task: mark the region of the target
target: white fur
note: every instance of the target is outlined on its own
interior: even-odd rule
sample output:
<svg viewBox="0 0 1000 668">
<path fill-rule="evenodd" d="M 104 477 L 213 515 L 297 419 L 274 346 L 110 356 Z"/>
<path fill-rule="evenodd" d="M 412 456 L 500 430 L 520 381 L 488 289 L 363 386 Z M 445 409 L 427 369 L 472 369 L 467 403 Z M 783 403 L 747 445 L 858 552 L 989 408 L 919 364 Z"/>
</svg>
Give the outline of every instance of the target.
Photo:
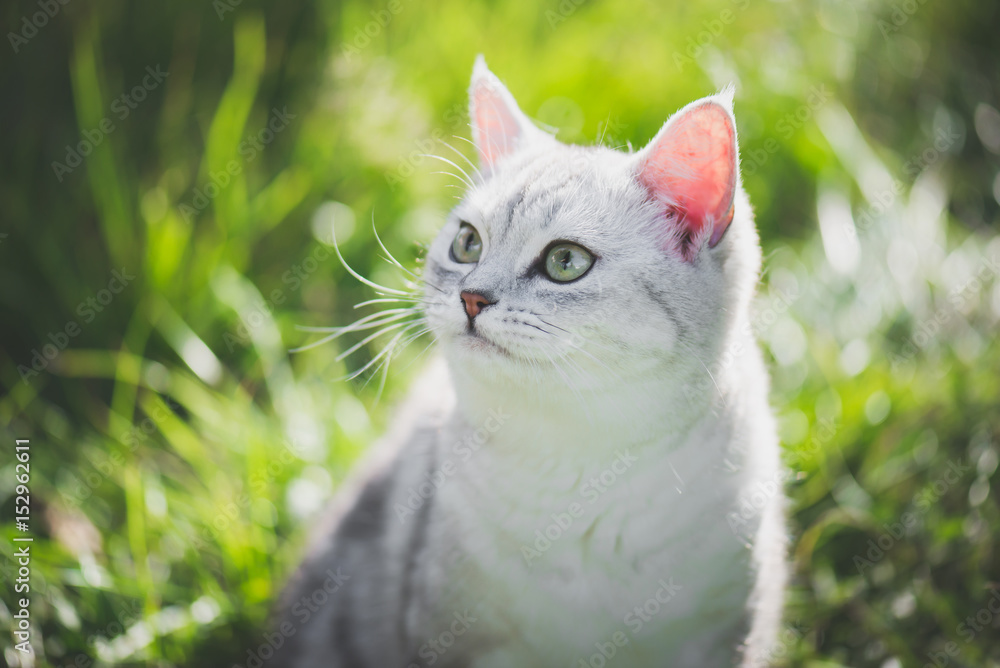
<svg viewBox="0 0 1000 668">
<path fill-rule="evenodd" d="M 459 470 L 435 492 L 432 537 L 455 561 L 441 568 L 435 610 L 443 629 L 454 610 L 475 610 L 480 617 L 463 646 L 486 648 L 474 668 L 585 666 L 621 632 L 628 641 L 607 664 L 621 667 L 763 665 L 779 624 L 785 578 L 783 500 L 777 439 L 768 402 L 768 377 L 749 326 L 749 305 L 760 268 L 760 252 L 748 199 L 738 184 L 733 223 L 716 248 L 701 237 L 692 261 L 663 249 L 663 213 L 634 178 L 640 154 L 563 145 L 532 127 L 484 63 L 477 65 L 472 87 L 488 84 L 520 128 L 513 136 L 491 138 L 505 149 L 450 217 L 428 255 L 426 317 L 438 338 L 448 369 L 431 395 L 455 397 L 456 409 L 441 428 L 436 461 L 456 461 Z M 556 238 L 577 242 L 599 255 L 594 268 L 576 283 L 560 284 L 523 274 L 545 247 Z M 447 252 L 462 220 L 476 226 L 485 248 L 478 264 L 456 264 Z M 476 316 L 477 337 L 469 336 L 460 290 L 489 290 L 499 301 Z M 564 520 L 574 502 L 584 510 L 544 552 L 527 560 L 523 547 L 536 548 L 537 532 Z M 731 517 L 760 488 L 773 491 L 763 508 L 734 530 Z M 637 630 L 635 610 L 660 594 L 669 600 Z M 613 483 L 595 497 L 589 479 L 616 468 Z M 470 454 L 458 444 L 473 442 L 492 430 L 481 449 Z M 732 92 L 710 98 L 731 111 Z M 672 595 L 662 594 L 660 581 L 676 586 Z M 521 192 L 524 196 L 518 208 L 508 205 Z M 625 468 L 622 453 L 637 460 Z M 497 413 L 509 415 L 497 429 Z"/>
</svg>

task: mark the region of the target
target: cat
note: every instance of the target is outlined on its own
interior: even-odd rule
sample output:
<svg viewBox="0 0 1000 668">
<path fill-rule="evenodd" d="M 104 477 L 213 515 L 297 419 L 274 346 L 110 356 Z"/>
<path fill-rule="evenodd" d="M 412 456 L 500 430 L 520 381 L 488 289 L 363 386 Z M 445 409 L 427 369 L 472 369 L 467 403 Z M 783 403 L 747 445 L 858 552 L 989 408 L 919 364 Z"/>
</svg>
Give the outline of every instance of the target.
<svg viewBox="0 0 1000 668">
<path fill-rule="evenodd" d="M 691 103 L 672 116 L 647 146 L 636 153 L 563 144 L 531 122 L 479 56 L 470 87 L 471 128 L 479 165 L 463 171 L 470 187 L 427 252 L 419 311 L 441 349 L 398 413 L 390 432 L 352 482 L 340 491 L 329 519 L 280 600 L 271 666 L 354 668 L 544 668 L 765 666 L 778 631 L 786 577 L 784 511 L 778 441 L 768 399 L 769 377 L 750 327 L 750 304 L 763 262 L 749 200 L 741 185 L 732 88 Z"/>
</svg>

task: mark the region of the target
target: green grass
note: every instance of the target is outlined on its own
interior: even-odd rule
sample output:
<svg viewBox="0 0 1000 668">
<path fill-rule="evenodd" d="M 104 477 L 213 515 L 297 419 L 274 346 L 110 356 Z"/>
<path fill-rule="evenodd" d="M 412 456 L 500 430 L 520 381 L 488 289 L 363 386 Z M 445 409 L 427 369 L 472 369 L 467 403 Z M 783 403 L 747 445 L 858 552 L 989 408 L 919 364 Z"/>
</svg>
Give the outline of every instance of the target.
<svg viewBox="0 0 1000 668">
<path fill-rule="evenodd" d="M 376 295 L 351 277 L 330 252 L 331 225 L 349 264 L 380 283 L 401 287 L 405 277 L 379 258 L 373 222 L 391 252 L 413 268 L 457 192 L 422 153 L 448 151 L 439 138 L 466 152 L 465 90 L 475 54 L 482 52 L 527 111 L 571 142 L 642 146 L 675 109 L 734 80 L 745 184 L 754 203 L 767 260 L 754 324 L 769 356 L 787 466 L 795 576 L 776 662 L 796 666 L 1000 666 L 1000 618 L 987 607 L 999 583 L 997 469 L 1000 388 L 997 154 L 989 148 L 1000 98 L 995 8 L 985 3 L 779 3 L 721 1 L 697 4 L 479 2 L 263 3 L 246 0 L 219 15 L 209 2 L 146 7 L 115 1 L 66 5 L 16 51 L 4 53 L 0 253 L 0 431 L 0 496 L 6 533 L 14 537 L 14 439 L 31 439 L 32 629 L 37 665 L 241 665 L 262 642 L 268 608 L 302 552 L 310 520 L 392 416 L 392 406 L 419 368 L 420 341 L 395 362 L 382 398 L 375 403 L 378 381 L 337 381 L 379 352 L 374 344 L 340 362 L 335 358 L 361 337 L 290 355 L 289 349 L 315 340 L 296 325 L 344 325 L 358 316 L 352 305 Z M 0 624 L 14 629 L 14 543 L 5 541 Z M 131 108 L 115 104 L 157 66 L 170 73 Z M 39 8 L 22 1 L 1 9 L 10 31 Z M 66 148 L 98 135 L 102 140 L 71 169 Z M 5 663 L 24 661 L 4 632 Z"/>
</svg>

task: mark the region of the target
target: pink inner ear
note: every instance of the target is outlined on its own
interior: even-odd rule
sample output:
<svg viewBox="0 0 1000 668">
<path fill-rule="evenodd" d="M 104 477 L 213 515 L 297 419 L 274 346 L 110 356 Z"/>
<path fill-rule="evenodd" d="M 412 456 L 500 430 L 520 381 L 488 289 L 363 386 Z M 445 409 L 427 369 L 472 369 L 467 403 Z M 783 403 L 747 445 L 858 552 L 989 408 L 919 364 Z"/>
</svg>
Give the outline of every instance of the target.
<svg viewBox="0 0 1000 668">
<path fill-rule="evenodd" d="M 736 152 L 735 131 L 729 114 L 719 104 L 709 101 L 684 111 L 681 116 L 672 120 L 656 140 L 640 167 L 638 179 L 656 199 L 666 205 L 674 215 L 670 224 L 677 227 L 670 236 L 679 240 L 686 258 L 692 256 L 708 234 L 710 247 L 715 246 L 722 237 L 733 217 L 736 177 Z"/>
<path fill-rule="evenodd" d="M 474 119 L 476 130 L 476 143 L 482 164 L 491 167 L 499 158 L 513 150 L 516 146 L 520 132 L 518 124 L 502 96 L 486 82 L 481 82 L 476 85 L 473 96 Z"/>
</svg>

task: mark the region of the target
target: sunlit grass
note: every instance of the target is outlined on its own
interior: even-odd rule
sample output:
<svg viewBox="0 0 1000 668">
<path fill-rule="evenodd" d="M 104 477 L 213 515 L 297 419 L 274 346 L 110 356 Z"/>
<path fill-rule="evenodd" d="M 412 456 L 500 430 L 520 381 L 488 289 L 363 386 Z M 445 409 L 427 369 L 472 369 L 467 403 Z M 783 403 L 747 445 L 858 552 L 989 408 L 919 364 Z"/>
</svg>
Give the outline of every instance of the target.
<svg viewBox="0 0 1000 668">
<path fill-rule="evenodd" d="M 38 665 L 73 665 L 79 656 L 102 665 L 216 666 L 238 664 L 260 643 L 269 608 L 305 546 L 311 525 L 354 461 L 390 421 L 393 406 L 426 357 L 423 338 L 394 360 L 380 401 L 378 379 L 339 380 L 377 356 L 384 338 L 339 361 L 361 334 L 291 355 L 315 337 L 298 326 L 344 326 L 363 314 L 353 304 L 378 296 L 337 263 L 329 243 L 333 229 L 348 264 L 378 283 L 401 289 L 408 277 L 382 259 L 372 226 L 411 271 L 458 192 L 422 152 L 469 151 L 464 92 L 474 56 L 481 51 L 528 112 L 568 141 L 638 147 L 650 139 L 673 110 L 734 81 L 746 187 L 754 203 L 767 262 L 754 325 L 768 355 L 787 466 L 795 576 L 778 661 L 807 666 L 923 666 L 950 641 L 960 649 L 955 665 L 1000 665 L 997 634 L 963 632 L 962 621 L 981 610 L 998 581 L 996 471 L 1000 384 L 997 204 L 990 190 L 997 159 L 980 148 L 972 110 L 995 99 L 996 54 L 986 8 L 924 5 L 886 38 L 877 27 L 894 5 L 718 2 L 662 8 L 602 2 L 541 7 L 520 1 L 491 4 L 447 2 L 432 10 L 409 3 L 365 40 L 358 37 L 385 5 L 353 2 L 298 7 L 241 5 L 219 18 L 210 5 L 183 3 L 131 13 L 106 2 L 87 12 L 69 6 L 16 57 L 34 87 L 10 96 L 28 109 L 7 134 L 18 168 L 0 182 L 0 200 L 10 210 L 0 242 L 0 281 L 4 286 L 0 413 L 4 441 L 32 439 L 33 618 Z M 126 119 L 112 116 L 111 101 L 157 63 L 171 73 Z M 60 182 L 50 164 L 108 116 L 117 128 Z M 79 308 L 109 282 L 114 270 L 137 277 L 89 320 Z M 81 332 L 36 372 L 32 357 L 72 320 Z M 962 125 L 962 139 L 925 154 L 949 123 Z M 2 459 L 0 495 L 12 507 L 13 463 Z M 46 81 L 67 85 L 64 99 L 32 91 Z M 957 76 L 940 43 L 969 63 Z M 903 539 L 891 533 L 908 512 L 916 519 Z M 11 625 L 9 596 L 0 618 Z M 4 641 L 6 663 L 18 657 Z"/>
</svg>

